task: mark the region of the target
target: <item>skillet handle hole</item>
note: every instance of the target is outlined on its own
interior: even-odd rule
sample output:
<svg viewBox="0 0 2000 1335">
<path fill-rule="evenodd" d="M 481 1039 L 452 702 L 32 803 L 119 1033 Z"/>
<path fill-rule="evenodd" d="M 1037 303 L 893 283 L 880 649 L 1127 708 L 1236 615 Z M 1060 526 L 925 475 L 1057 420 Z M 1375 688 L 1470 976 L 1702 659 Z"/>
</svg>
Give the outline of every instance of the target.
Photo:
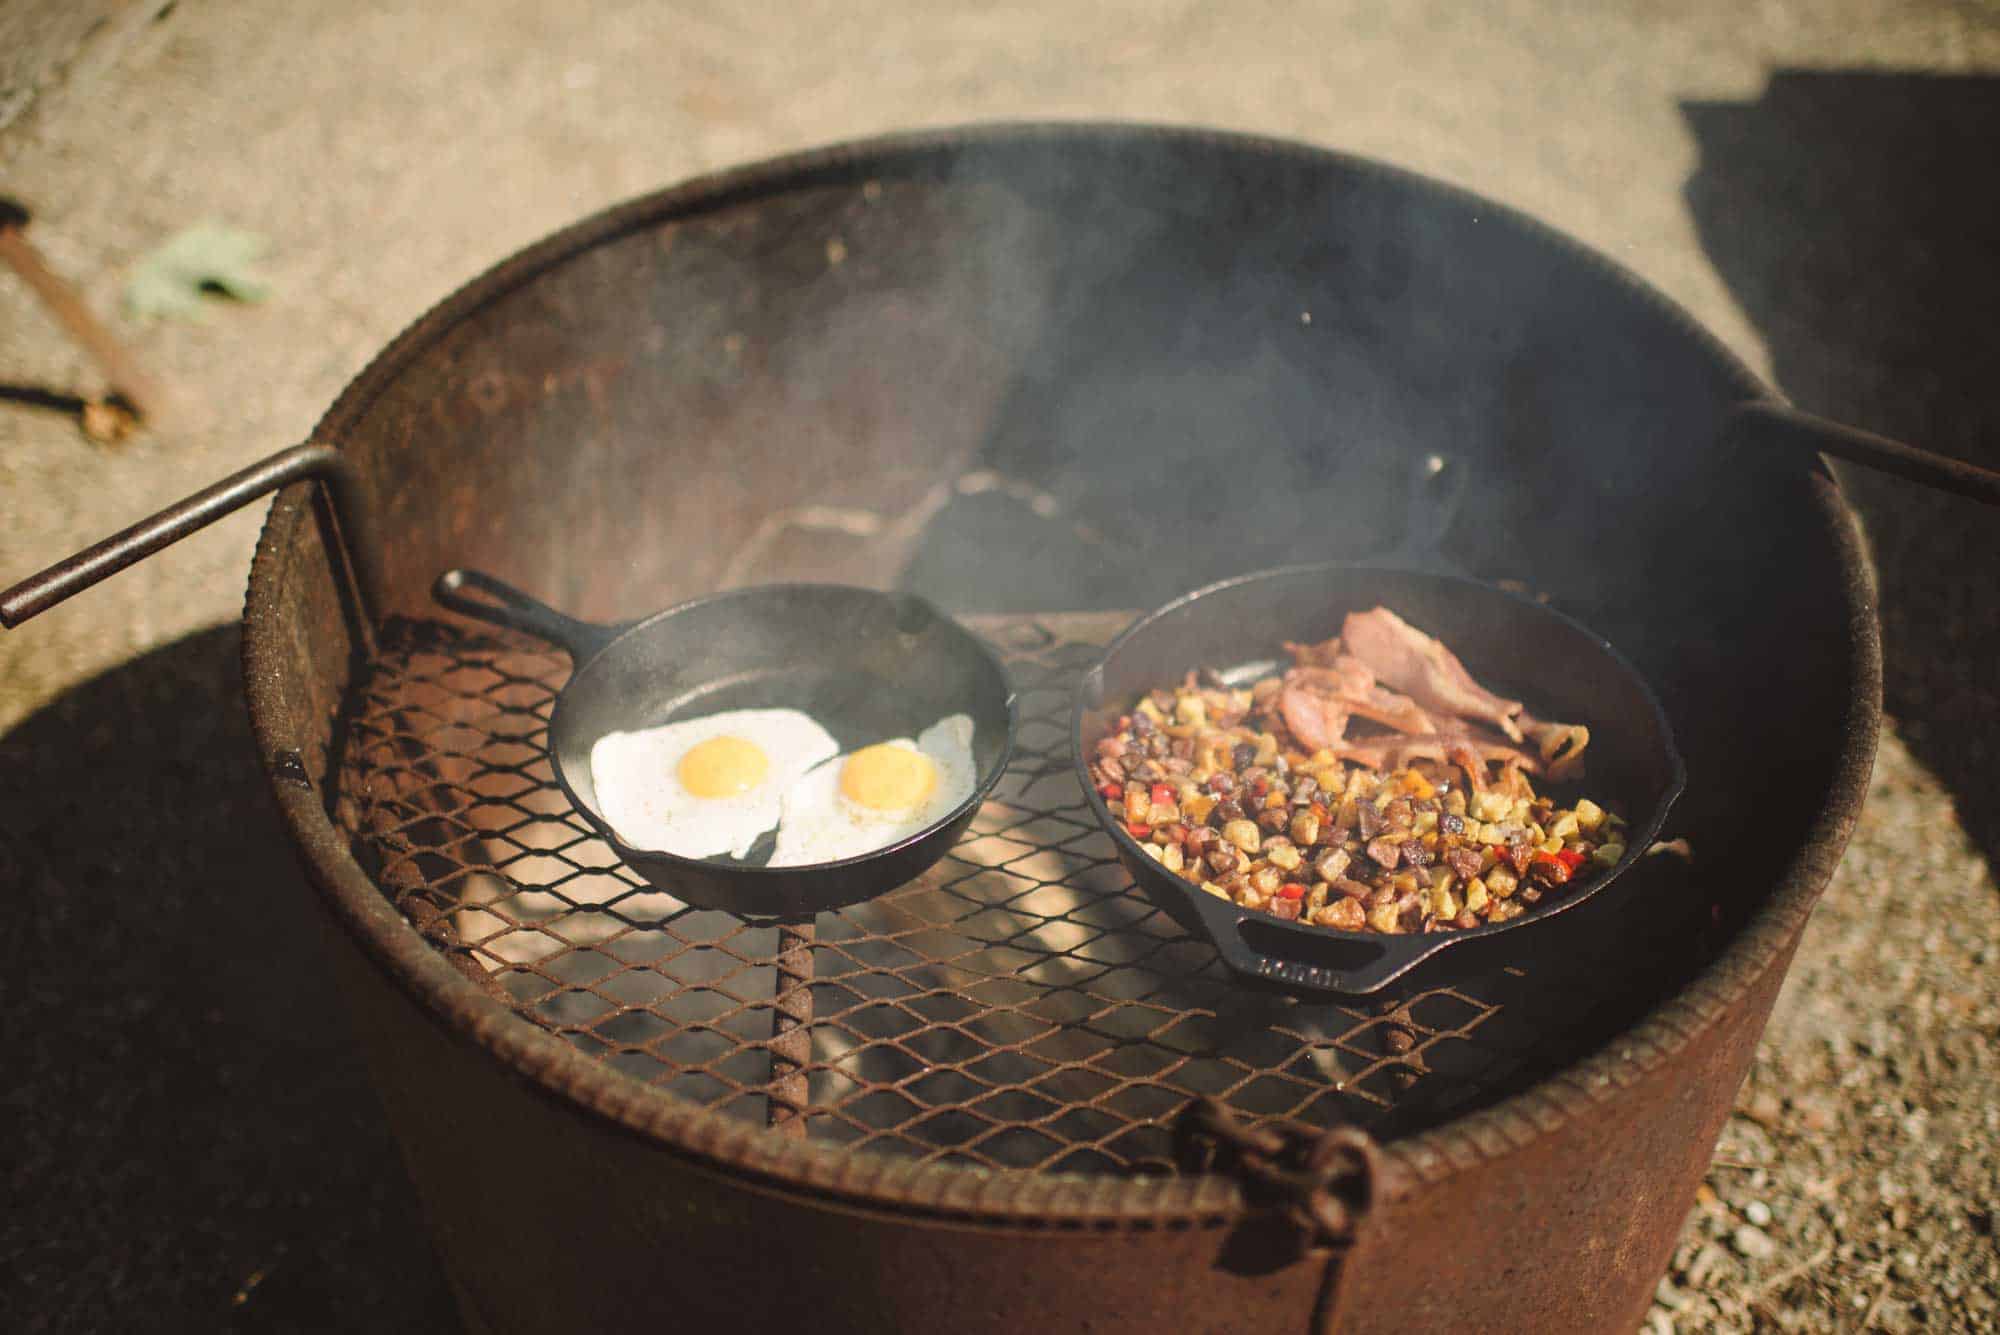
<svg viewBox="0 0 2000 1335">
<path fill-rule="evenodd" d="M 1281 961 L 1344 972 L 1363 968 L 1380 960 L 1387 951 L 1382 942 L 1334 935 L 1329 931 L 1289 929 L 1261 922 L 1254 918 L 1245 918 L 1238 925 L 1238 931 L 1245 943 L 1260 954 Z"/>
</svg>

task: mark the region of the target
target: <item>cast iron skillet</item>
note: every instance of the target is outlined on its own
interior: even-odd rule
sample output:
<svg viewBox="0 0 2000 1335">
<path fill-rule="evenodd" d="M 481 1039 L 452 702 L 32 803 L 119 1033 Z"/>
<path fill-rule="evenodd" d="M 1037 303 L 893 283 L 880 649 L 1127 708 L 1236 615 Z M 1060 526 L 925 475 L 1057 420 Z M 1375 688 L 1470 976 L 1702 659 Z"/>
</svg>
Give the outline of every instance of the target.
<svg viewBox="0 0 2000 1335">
<path fill-rule="evenodd" d="M 1352 995 L 1376 993 L 1430 958 L 1461 943 L 1532 927 L 1601 893 L 1653 844 L 1686 779 L 1665 711 L 1641 675 L 1608 642 L 1552 608 L 1451 571 L 1438 546 L 1465 482 L 1464 469 L 1437 455 L 1419 463 L 1402 544 L 1375 561 L 1302 565 L 1235 577 L 1189 593 L 1142 618 L 1120 635 L 1078 684 L 1072 719 L 1076 771 L 1088 802 L 1138 887 L 1187 930 L 1212 940 L 1225 963 L 1238 973 L 1292 987 Z M 1097 792 L 1087 767 L 1096 745 L 1145 691 L 1178 681 L 1188 670 L 1208 667 L 1245 681 L 1267 674 L 1283 661 L 1282 641 L 1317 642 L 1338 633 L 1346 612 L 1387 606 L 1455 651 L 1478 681 L 1506 697 L 1524 700 L 1538 716 L 1585 724 L 1591 730 L 1584 785 L 1593 797 L 1616 805 L 1629 822 L 1627 852 L 1615 866 L 1578 889 L 1505 922 L 1462 931 L 1396 936 L 1325 928 L 1246 909 L 1203 891 L 1148 856 Z"/>
<path fill-rule="evenodd" d="M 687 903 L 737 914 L 799 916 L 869 898 L 915 878 L 949 852 L 1007 766 L 1016 722 L 1016 700 L 998 660 L 980 640 L 920 597 L 835 585 L 771 585 L 719 593 L 679 604 L 634 624 L 604 625 L 573 620 L 486 574 L 451 569 L 434 584 L 435 600 L 455 612 L 545 639 L 568 652 L 576 670 L 553 704 L 547 737 L 552 769 L 565 794 L 631 868 L 652 884 Z M 822 724 L 845 751 L 892 737 L 913 735 L 946 714 L 967 713 L 974 723 L 973 756 L 978 779 L 973 794 L 938 822 L 883 849 L 838 861 L 776 868 L 723 858 L 693 859 L 630 847 L 599 816 L 589 760 L 591 746 L 604 734 L 725 710 L 778 707 L 801 709 Z"/>
</svg>

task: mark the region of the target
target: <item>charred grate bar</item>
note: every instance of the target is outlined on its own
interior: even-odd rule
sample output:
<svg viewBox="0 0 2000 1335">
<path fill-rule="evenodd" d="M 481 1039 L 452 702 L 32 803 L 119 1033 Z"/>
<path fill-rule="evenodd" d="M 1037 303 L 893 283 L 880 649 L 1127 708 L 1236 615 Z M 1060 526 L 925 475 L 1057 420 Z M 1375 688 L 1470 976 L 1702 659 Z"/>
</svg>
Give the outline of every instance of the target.
<svg viewBox="0 0 2000 1335">
<path fill-rule="evenodd" d="M 1627 971 L 1564 977 L 1559 988 L 1513 968 L 1394 1003 L 1332 1004 L 1246 988 L 1214 956 L 1131 887 L 1085 807 L 1069 761 L 1070 685 L 1128 618 L 1110 613 L 973 620 L 1004 654 L 1022 705 L 1013 764 L 954 853 L 921 879 L 880 898 L 786 927 L 685 906 L 629 873 L 554 785 L 543 751 L 549 709 L 569 670 L 561 655 L 428 622 L 393 622 L 337 733 L 333 813 L 384 892 L 430 941 L 521 1015 L 624 1073 L 711 1108 L 833 1144 L 997 1170 L 1174 1172 L 1171 1121 L 1195 1097 L 1213 1096 L 1250 1121 L 1360 1126 L 1385 1139 L 1433 1125 L 1562 1068 L 1603 1032 L 1602 1018 L 1645 1002 Z"/>
</svg>

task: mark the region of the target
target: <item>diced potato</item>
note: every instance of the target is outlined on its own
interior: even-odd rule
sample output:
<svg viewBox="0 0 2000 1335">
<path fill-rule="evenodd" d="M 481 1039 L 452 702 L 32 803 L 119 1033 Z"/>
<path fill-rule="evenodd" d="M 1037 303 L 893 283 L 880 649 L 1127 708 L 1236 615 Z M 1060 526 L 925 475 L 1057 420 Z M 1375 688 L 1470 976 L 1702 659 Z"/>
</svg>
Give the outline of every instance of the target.
<svg viewBox="0 0 2000 1335">
<path fill-rule="evenodd" d="M 1181 806 L 1184 818 L 1191 824 L 1204 824 L 1219 800 L 1214 795 L 1198 793 L 1183 799 Z"/>
<path fill-rule="evenodd" d="M 1506 867 L 1496 866 L 1483 876 L 1489 892 L 1494 898 L 1505 899 L 1510 898 L 1518 887 L 1518 876 Z"/>
<path fill-rule="evenodd" d="M 1494 905 L 1489 920 L 1493 922 L 1503 922 L 1519 916 L 1525 911 L 1521 904 L 1510 902 L 1503 902 Z"/>
<path fill-rule="evenodd" d="M 1378 932 L 1386 934 L 1401 934 L 1400 916 L 1394 903 L 1378 906 L 1370 911 L 1367 918 L 1369 926 Z"/>
<path fill-rule="evenodd" d="M 1317 925 L 1353 931 L 1361 929 L 1366 924 L 1366 917 L 1358 901 L 1343 897 L 1315 912 L 1313 920 Z"/>
<path fill-rule="evenodd" d="M 1178 807 L 1170 803 L 1151 803 L 1146 818 L 1147 823 L 1157 826 L 1175 822 L 1181 819 Z"/>
<path fill-rule="evenodd" d="M 1497 823 L 1480 825 L 1477 836 L 1478 842 L 1484 845 L 1493 846 L 1503 845 L 1506 841 L 1502 826 Z"/>
<path fill-rule="evenodd" d="M 1302 863 L 1303 859 L 1298 849 L 1294 845 L 1280 844 L 1266 850 L 1267 859 L 1276 867 L 1285 871 L 1295 871 Z"/>
<path fill-rule="evenodd" d="M 1462 789 L 1455 789 L 1444 798 L 1445 809 L 1451 814 L 1464 817 L 1468 814 L 1468 808 L 1466 796 Z"/>
<path fill-rule="evenodd" d="M 1603 809 L 1588 799 L 1582 799 L 1576 805 L 1574 813 L 1578 826 L 1585 831 L 1595 831 L 1603 822 L 1606 814 Z"/>
<path fill-rule="evenodd" d="M 1490 791 L 1478 795 L 1472 800 L 1471 815 L 1483 822 L 1500 822 L 1508 819 L 1512 812 L 1513 802 L 1502 794 Z"/>
<path fill-rule="evenodd" d="M 1540 852 L 1552 855 L 1561 852 L 1564 846 L 1562 838 L 1550 837 L 1540 842 L 1538 846 Z"/>
<path fill-rule="evenodd" d="M 1442 920 L 1454 919 L 1458 916 L 1460 905 L 1448 881 L 1432 887 L 1430 899 L 1430 910 L 1433 916 Z"/>
<path fill-rule="evenodd" d="M 1466 883 L 1464 890 L 1464 907 L 1476 913 L 1483 912 L 1490 901 L 1486 885 L 1483 879 L 1476 877 Z"/>
<path fill-rule="evenodd" d="M 1430 885 L 1430 916 L 1435 917 L 1458 917 L 1458 895 L 1452 894 L 1452 872 L 1444 871 Z"/>
<path fill-rule="evenodd" d="M 1558 816 L 1548 830 L 1548 834 L 1554 838 L 1566 840 L 1576 835 L 1580 828 L 1579 815 L 1575 812 L 1564 812 Z"/>
<path fill-rule="evenodd" d="M 1622 842 L 1609 842 L 1600 846 L 1592 856 L 1594 863 L 1607 867 L 1614 865 L 1624 856 L 1627 846 Z"/>
<path fill-rule="evenodd" d="M 1516 823 L 1525 824 L 1529 823 L 1531 802 L 1526 798 L 1517 798 L 1512 803 L 1509 818 Z"/>
<path fill-rule="evenodd" d="M 1182 847 L 1178 844 L 1168 844 L 1164 848 L 1159 860 L 1169 871 L 1180 872 L 1184 867 L 1184 856 Z"/>
<path fill-rule="evenodd" d="M 1164 861 L 1164 849 L 1161 845 L 1150 843 L 1140 845 L 1157 861 Z"/>
<path fill-rule="evenodd" d="M 1262 843 L 1262 832 L 1254 822 L 1247 820 L 1234 820 L 1226 823 L 1223 827 L 1221 833 L 1224 839 L 1246 854 L 1255 854 L 1260 850 Z"/>
<path fill-rule="evenodd" d="M 1180 695 L 1176 703 L 1176 718 L 1181 724 L 1198 727 L 1207 725 L 1207 703 L 1198 695 L 1189 693 Z"/>
<path fill-rule="evenodd" d="M 1438 822 L 1438 813 L 1433 811 L 1421 811 L 1416 814 L 1412 831 L 1421 836 L 1435 832 Z"/>
<path fill-rule="evenodd" d="M 1136 711 L 1144 714 L 1157 724 L 1162 724 L 1166 721 L 1162 713 L 1149 697 L 1140 700 L 1136 707 Z"/>
<path fill-rule="evenodd" d="M 1257 735 L 1255 764 L 1268 766 L 1278 757 L 1279 745 L 1274 733 L 1264 732 Z"/>
<path fill-rule="evenodd" d="M 1250 878 L 1252 888 L 1260 894 L 1267 897 L 1277 891 L 1284 882 L 1283 874 L 1277 867 L 1266 865 L 1253 872 Z"/>
<path fill-rule="evenodd" d="M 1229 895 L 1221 886 L 1211 881 L 1204 881 L 1200 883 L 1200 889 L 1226 901 L 1229 900 Z"/>
</svg>

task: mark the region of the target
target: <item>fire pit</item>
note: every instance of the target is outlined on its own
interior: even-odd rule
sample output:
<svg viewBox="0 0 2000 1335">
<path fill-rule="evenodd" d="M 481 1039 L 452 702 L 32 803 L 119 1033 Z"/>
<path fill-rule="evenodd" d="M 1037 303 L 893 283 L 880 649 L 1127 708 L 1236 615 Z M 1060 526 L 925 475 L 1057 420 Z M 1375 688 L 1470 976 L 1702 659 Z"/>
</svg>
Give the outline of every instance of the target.
<svg viewBox="0 0 2000 1335">
<path fill-rule="evenodd" d="M 1732 409 L 1769 392 L 1681 313 L 1619 270 L 1515 213 L 1384 166 L 1266 140 L 1139 128 L 1067 127 L 935 133 L 831 150 L 702 180 L 587 220 L 501 265 L 401 336 L 343 395 L 317 432 L 352 464 L 350 503 L 374 513 L 359 598 L 328 510 L 294 484 L 275 503 L 252 570 L 244 646 L 251 713 L 276 794 L 333 926 L 332 950 L 468 1323 L 492 1331 L 612 1329 L 709 1318 L 736 1328 L 934 1329 L 1633 1328 L 1643 1313 L 1802 928 L 1859 807 L 1880 706 L 1872 585 L 1851 516 L 1822 466 L 1731 430 Z M 1246 982 L 1133 890 L 1086 808 L 1069 757 L 1070 689 L 1133 612 L 1213 579 L 1268 565 L 1361 557 L 1396 545 L 1414 460 L 1440 452 L 1470 477 L 1439 546 L 1456 567 L 1533 591 L 1617 643 L 1659 692 L 1687 760 L 1688 786 L 1669 827 L 1696 855 L 1644 859 L 1621 890 L 1550 921 L 1535 957 L 1468 941 L 1448 987 L 1418 971 L 1388 1000 L 1304 997 Z M 750 920 L 686 906 L 626 869 L 562 797 L 542 751 L 562 656 L 437 611 L 429 585 L 449 566 L 481 567 L 592 620 L 618 621 L 715 588 L 803 576 L 912 590 L 959 614 L 1006 658 L 1021 712 L 1012 766 L 953 855 L 911 885 L 808 921 Z"/>
</svg>

